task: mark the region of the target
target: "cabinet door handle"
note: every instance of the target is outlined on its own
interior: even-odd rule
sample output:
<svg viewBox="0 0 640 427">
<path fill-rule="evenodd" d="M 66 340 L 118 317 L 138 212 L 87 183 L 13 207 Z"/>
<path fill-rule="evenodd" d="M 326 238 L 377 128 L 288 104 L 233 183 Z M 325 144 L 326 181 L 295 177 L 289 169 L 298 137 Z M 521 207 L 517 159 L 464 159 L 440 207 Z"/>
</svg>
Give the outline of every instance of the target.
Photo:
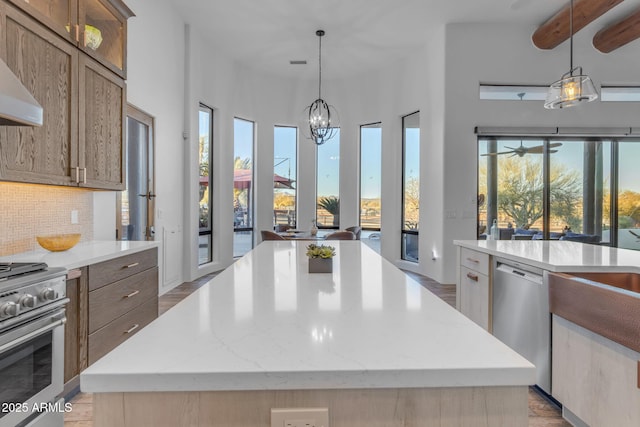
<svg viewBox="0 0 640 427">
<path fill-rule="evenodd" d="M 125 265 L 124 268 L 131 268 L 135 267 L 139 265 L 139 262 L 137 262 L 127 265 Z"/>
<path fill-rule="evenodd" d="M 479 260 L 474 259 L 470 258 L 466 258 L 467 261 L 471 262 L 476 263 L 476 264 L 480 262 Z"/>
<path fill-rule="evenodd" d="M 75 168 L 75 182 L 78 183 L 80 182 L 79 173 L 80 168 L 77 165 Z"/>
<path fill-rule="evenodd" d="M 86 167 L 81 169 L 83 169 L 83 184 L 87 184 L 87 169 Z"/>
<path fill-rule="evenodd" d="M 140 293 L 140 291 L 138 290 L 136 290 L 127 295 L 125 295 L 125 298 L 130 298 Z"/>
<path fill-rule="evenodd" d="M 76 42 L 79 42 L 79 33 L 80 29 L 79 24 L 75 24 L 75 36 Z"/>
<path fill-rule="evenodd" d="M 474 274 L 470 273 L 468 273 L 466 274 L 467 278 L 468 278 L 472 280 L 477 282 L 478 280 L 478 276 Z"/>
<path fill-rule="evenodd" d="M 640 361 L 638 361 L 637 376 L 638 376 L 637 381 L 638 381 L 637 386 L 639 390 L 640 388 Z"/>
<path fill-rule="evenodd" d="M 135 324 L 135 325 L 131 327 L 131 328 L 124 332 L 127 334 L 129 334 L 136 330 L 140 326 L 139 324 Z"/>
</svg>

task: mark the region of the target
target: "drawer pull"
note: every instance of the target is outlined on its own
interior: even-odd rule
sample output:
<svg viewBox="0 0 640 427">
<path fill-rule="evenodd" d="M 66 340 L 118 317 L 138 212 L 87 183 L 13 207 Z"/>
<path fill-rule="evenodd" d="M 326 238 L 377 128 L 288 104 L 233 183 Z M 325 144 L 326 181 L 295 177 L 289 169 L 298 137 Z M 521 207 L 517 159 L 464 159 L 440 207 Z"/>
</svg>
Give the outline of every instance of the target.
<svg viewBox="0 0 640 427">
<path fill-rule="evenodd" d="M 130 334 L 131 333 L 137 329 L 138 329 L 140 325 L 139 324 L 135 324 L 135 325 L 131 327 L 131 328 L 124 332 L 127 334 Z"/>
<path fill-rule="evenodd" d="M 470 273 L 468 273 L 466 274 L 467 278 L 468 278 L 472 280 L 477 282 L 478 280 L 478 276 L 474 274 Z"/>
<path fill-rule="evenodd" d="M 131 268 L 135 267 L 139 265 L 139 262 L 137 262 L 124 266 L 124 268 Z"/>
<path fill-rule="evenodd" d="M 130 298 L 140 293 L 140 291 L 138 290 L 136 290 L 130 293 L 131 294 L 125 295 L 124 299 L 125 298 Z"/>
<path fill-rule="evenodd" d="M 637 382 L 638 380 L 637 386 L 639 390 L 640 388 L 640 361 L 638 361 L 638 365 L 637 374 L 638 375 Z"/>
<path fill-rule="evenodd" d="M 481 261 L 471 258 L 466 258 L 467 261 L 472 262 L 477 264 Z"/>
</svg>

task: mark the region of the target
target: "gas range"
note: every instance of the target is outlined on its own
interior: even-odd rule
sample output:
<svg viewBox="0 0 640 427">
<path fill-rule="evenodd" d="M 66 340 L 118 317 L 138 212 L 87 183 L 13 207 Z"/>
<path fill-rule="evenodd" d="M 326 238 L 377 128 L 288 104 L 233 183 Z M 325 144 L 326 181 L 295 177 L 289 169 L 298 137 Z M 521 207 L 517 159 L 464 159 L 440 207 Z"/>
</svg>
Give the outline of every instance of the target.
<svg viewBox="0 0 640 427">
<path fill-rule="evenodd" d="M 46 306 L 66 298 L 66 268 L 50 268 L 44 263 L 10 263 L 2 262 L 0 266 L 0 330 L 18 322 L 18 318 L 24 318 L 27 313 L 36 315 L 41 311 L 47 310 Z"/>
</svg>

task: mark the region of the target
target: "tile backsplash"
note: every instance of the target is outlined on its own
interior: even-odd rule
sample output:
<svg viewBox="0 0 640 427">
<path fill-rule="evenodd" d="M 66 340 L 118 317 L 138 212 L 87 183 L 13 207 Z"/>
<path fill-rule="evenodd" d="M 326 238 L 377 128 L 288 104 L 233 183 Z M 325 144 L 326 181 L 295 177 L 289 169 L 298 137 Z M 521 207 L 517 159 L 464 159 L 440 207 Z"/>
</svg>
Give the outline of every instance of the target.
<svg viewBox="0 0 640 427">
<path fill-rule="evenodd" d="M 81 241 L 92 240 L 93 230 L 93 198 L 92 191 L 82 189 L 40 185 L 0 182 L 0 256 L 4 256 L 40 248 L 36 240 L 36 236 L 69 233 L 82 233 Z M 77 211 L 78 224 L 71 224 L 72 211 Z"/>
</svg>

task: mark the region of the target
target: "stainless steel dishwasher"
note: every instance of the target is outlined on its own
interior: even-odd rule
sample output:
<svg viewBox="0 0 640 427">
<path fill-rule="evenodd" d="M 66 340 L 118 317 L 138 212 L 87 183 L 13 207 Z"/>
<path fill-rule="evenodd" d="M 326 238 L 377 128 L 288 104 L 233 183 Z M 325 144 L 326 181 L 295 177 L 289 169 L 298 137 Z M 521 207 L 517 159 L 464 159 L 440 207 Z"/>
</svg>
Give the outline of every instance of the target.
<svg viewBox="0 0 640 427">
<path fill-rule="evenodd" d="M 548 296 L 548 286 L 543 279 L 543 270 L 508 260 L 496 258 L 493 279 L 493 296 L 492 305 L 493 335 L 536 366 L 537 385 L 547 394 L 551 394 L 551 359 L 550 318 Z"/>
</svg>

